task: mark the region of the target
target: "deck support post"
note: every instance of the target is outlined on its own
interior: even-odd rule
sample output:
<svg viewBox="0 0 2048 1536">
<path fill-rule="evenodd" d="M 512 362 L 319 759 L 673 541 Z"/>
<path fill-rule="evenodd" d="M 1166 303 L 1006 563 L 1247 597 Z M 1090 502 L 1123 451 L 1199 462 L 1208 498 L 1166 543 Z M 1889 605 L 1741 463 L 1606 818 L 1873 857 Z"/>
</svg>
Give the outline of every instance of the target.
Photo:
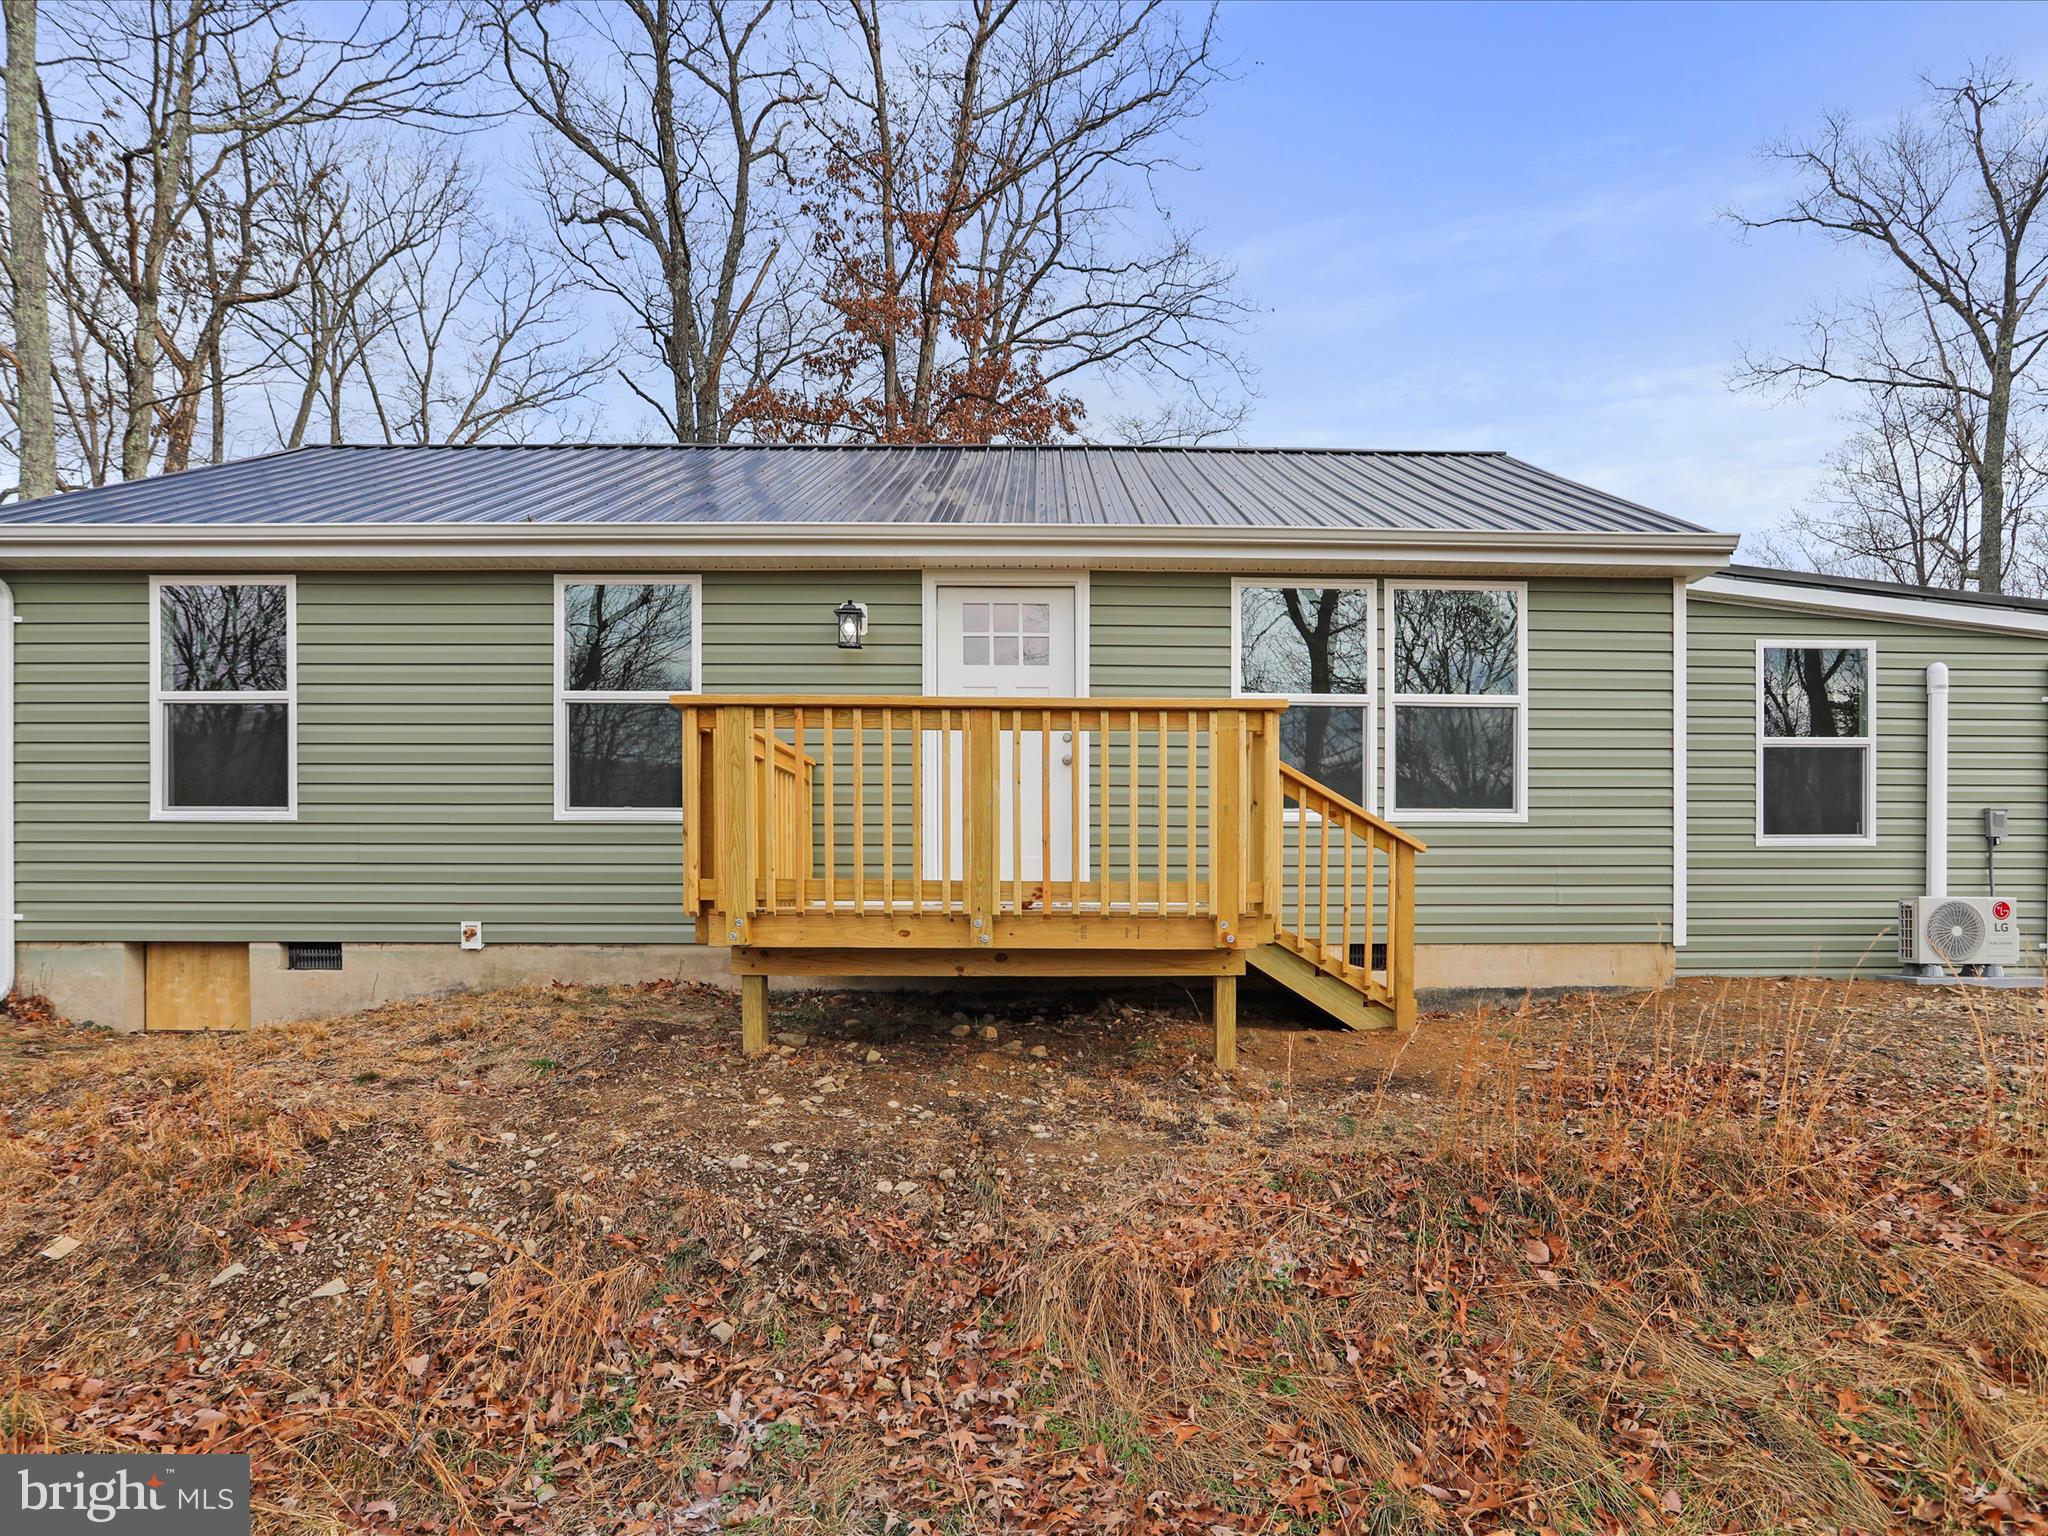
<svg viewBox="0 0 2048 1536">
<path fill-rule="evenodd" d="M 1215 1034 L 1214 1064 L 1219 1071 L 1233 1071 L 1237 1064 L 1237 976 L 1225 974 L 1213 977 L 1213 1007 Z"/>
<path fill-rule="evenodd" d="M 745 974 L 741 976 L 742 1051 L 745 1056 L 759 1056 L 768 1049 L 767 1016 L 768 979 L 766 975 Z"/>
</svg>

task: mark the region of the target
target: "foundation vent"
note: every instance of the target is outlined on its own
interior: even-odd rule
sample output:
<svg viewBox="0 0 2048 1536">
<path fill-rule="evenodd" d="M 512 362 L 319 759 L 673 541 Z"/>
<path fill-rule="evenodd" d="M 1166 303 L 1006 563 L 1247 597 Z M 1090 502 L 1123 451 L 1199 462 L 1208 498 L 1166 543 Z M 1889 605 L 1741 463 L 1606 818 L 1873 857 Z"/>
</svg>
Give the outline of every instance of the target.
<svg viewBox="0 0 2048 1536">
<path fill-rule="evenodd" d="M 286 947 L 286 969 L 298 971 L 340 971 L 342 967 L 342 945 L 338 943 L 287 943 Z"/>
</svg>

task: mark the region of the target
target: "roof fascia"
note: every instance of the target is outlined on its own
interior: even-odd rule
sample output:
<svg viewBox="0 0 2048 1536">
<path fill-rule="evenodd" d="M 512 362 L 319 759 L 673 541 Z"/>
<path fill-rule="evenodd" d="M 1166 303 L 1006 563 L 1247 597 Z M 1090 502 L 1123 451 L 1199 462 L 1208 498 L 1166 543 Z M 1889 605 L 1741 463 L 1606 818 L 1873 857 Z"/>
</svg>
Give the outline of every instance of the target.
<svg viewBox="0 0 2048 1536">
<path fill-rule="evenodd" d="M 1732 535 L 1689 533 L 1555 533 L 1111 525 L 805 523 L 252 525 L 248 524 L 16 524 L 0 526 L 0 568 L 175 568 L 206 565 L 375 568 L 488 566 L 543 569 L 591 559 L 673 565 L 679 558 L 706 569 L 770 563 L 799 569 L 900 562 L 926 566 L 1042 565 L 1050 558 L 1098 568 L 1163 566 L 1238 570 L 1456 568 L 1479 574 L 1580 569 L 1626 574 L 1699 576 L 1723 567 L 1737 540 Z"/>
<path fill-rule="evenodd" d="M 1728 575 L 1713 575 L 1692 584 L 1689 590 L 1696 595 L 1757 606 L 2019 634 L 2048 636 L 2048 613 L 2019 609 L 2002 609 L 1932 598 L 1861 592 L 1776 581 L 1763 581 Z"/>
</svg>

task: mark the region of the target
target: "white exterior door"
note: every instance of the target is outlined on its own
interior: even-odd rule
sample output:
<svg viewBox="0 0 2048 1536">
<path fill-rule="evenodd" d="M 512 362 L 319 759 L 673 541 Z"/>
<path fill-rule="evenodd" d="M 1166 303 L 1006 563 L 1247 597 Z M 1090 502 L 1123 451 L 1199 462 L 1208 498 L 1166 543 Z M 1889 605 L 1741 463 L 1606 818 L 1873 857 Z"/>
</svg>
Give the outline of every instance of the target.
<svg viewBox="0 0 2048 1536">
<path fill-rule="evenodd" d="M 1074 697 L 1078 691 L 1075 589 L 1069 586 L 940 585 L 936 593 L 936 694 L 1014 699 Z M 1076 731 L 1054 729 L 1049 738 L 1027 718 L 1021 731 L 1002 730 L 998 735 L 1001 836 L 1000 878 L 1040 882 L 1072 879 L 1075 788 L 1085 770 L 1085 742 Z M 941 844 L 947 847 L 950 878 L 962 878 L 964 866 L 962 771 L 965 757 L 963 736 L 956 731 L 945 755 L 951 782 L 944 796 L 928 791 L 926 798 L 933 824 L 927 828 L 928 876 L 941 874 Z M 930 732 L 923 749 L 934 792 L 938 786 L 938 732 Z M 1045 867 L 1047 791 L 1050 795 L 1050 871 Z M 944 813 L 953 823 L 943 834 L 937 819 Z"/>
</svg>

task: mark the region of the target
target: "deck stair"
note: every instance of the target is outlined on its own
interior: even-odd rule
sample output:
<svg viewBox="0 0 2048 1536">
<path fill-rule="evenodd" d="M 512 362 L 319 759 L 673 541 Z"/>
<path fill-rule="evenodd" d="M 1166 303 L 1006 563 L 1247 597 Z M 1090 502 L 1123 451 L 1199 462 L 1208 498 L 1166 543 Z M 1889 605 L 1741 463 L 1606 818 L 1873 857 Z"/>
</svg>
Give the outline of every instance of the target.
<svg viewBox="0 0 2048 1536">
<path fill-rule="evenodd" d="M 1207 977 L 1214 983 L 1218 1063 L 1234 1063 L 1236 979 L 1253 965 L 1351 1028 L 1410 1027 L 1414 1019 L 1414 866 L 1423 844 L 1280 760 L 1280 700 L 682 695 L 683 901 L 699 942 L 729 947 L 741 982 L 744 1049 L 764 1050 L 769 975 Z"/>
<path fill-rule="evenodd" d="M 1249 964 L 1351 1029 L 1413 1028 L 1415 1006 L 1412 984 L 1396 987 L 1395 978 L 1412 978 L 1414 915 L 1413 858 L 1426 845 L 1285 763 L 1279 767 L 1284 828 L 1282 893 L 1274 940 L 1247 955 Z M 1384 925 L 1374 922 L 1379 909 L 1388 915 Z M 1384 942 L 1373 941 L 1384 926 Z"/>
</svg>

